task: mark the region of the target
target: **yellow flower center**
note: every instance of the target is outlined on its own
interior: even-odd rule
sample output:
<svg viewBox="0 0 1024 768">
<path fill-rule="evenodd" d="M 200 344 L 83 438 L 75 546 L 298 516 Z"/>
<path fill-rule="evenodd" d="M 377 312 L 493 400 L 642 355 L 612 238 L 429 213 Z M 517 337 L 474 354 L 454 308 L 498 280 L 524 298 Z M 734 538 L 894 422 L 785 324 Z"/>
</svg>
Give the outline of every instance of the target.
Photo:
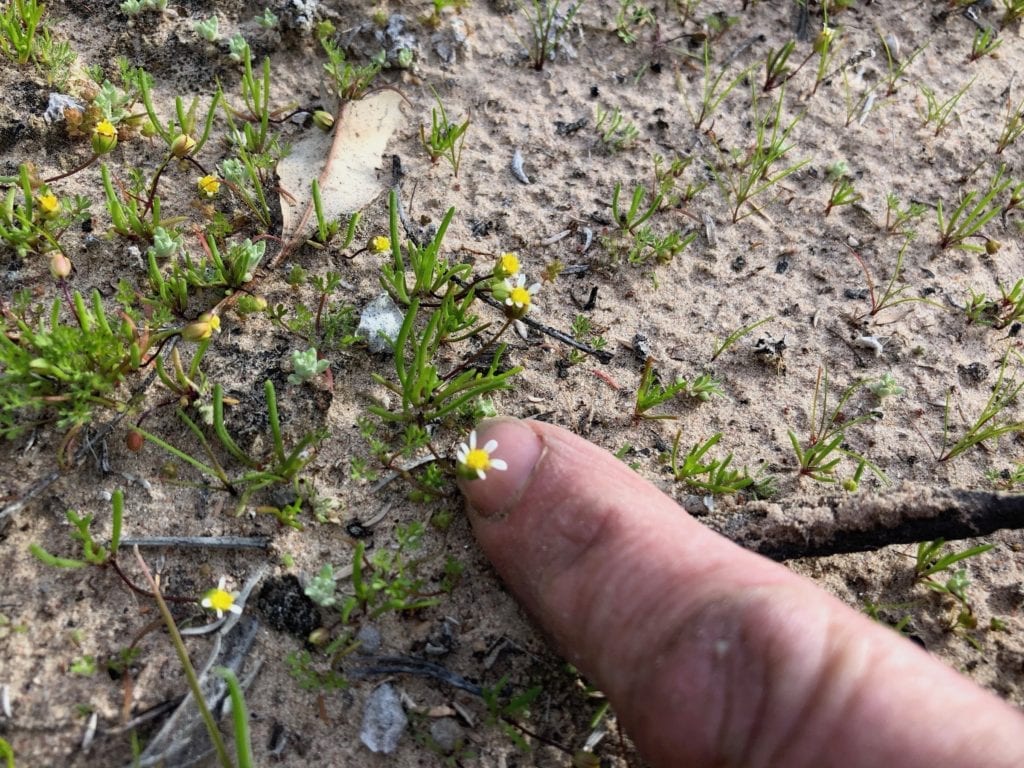
<svg viewBox="0 0 1024 768">
<path fill-rule="evenodd" d="M 487 470 L 490 466 L 490 458 L 487 452 L 481 449 L 473 449 L 468 452 L 465 461 L 466 466 L 473 471 L 482 470 Z"/>
<path fill-rule="evenodd" d="M 501 255 L 500 262 L 500 267 L 503 273 L 507 275 L 513 275 L 518 274 L 520 267 L 520 263 L 518 257 L 515 253 L 505 253 Z"/>
<path fill-rule="evenodd" d="M 529 292 L 526 288 L 517 285 L 510 293 L 510 298 L 515 306 L 524 307 L 529 307 L 531 300 L 531 296 Z"/>
<path fill-rule="evenodd" d="M 234 598 L 231 593 L 221 589 L 214 589 L 208 595 L 209 604 L 212 609 L 217 611 L 226 612 L 230 610 L 234 603 Z"/>
<path fill-rule="evenodd" d="M 94 133 L 105 138 L 112 138 L 116 137 L 117 133 L 116 129 L 113 124 L 106 120 L 103 120 L 96 125 L 94 129 Z"/>
<path fill-rule="evenodd" d="M 371 241 L 371 249 L 377 253 L 383 253 L 391 249 L 391 243 L 389 238 L 385 236 L 374 236 Z"/>
</svg>

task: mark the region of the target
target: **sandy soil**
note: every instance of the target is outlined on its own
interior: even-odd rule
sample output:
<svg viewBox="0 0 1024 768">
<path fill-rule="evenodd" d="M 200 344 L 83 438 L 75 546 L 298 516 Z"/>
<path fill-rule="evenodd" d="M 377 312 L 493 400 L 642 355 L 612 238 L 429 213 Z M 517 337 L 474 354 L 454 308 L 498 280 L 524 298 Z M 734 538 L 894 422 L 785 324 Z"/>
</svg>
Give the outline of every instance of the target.
<svg viewBox="0 0 1024 768">
<path fill-rule="evenodd" d="M 364 209 L 357 242 L 385 232 L 393 155 L 402 158 L 402 203 L 414 221 L 437 223 L 450 206 L 457 210 L 443 246 L 446 257 L 487 270 L 500 252 L 518 251 L 531 283 L 558 261 L 567 268 L 542 286 L 532 318 L 567 333 L 581 315 L 613 356 L 604 364 L 538 332 L 509 337 L 509 362 L 523 367 L 512 388 L 494 395 L 498 411 L 561 423 L 614 452 L 721 531 L 744 514 L 813 527 L 841 500 L 857 515 L 848 490 L 799 475 L 788 432 L 807 445 L 816 380 L 827 370 L 831 404 L 846 387 L 890 373 L 906 392 L 881 401 L 863 387 L 844 405 L 842 418 L 879 414 L 846 431 L 844 446 L 869 458 L 888 482 L 867 471 L 852 499 L 877 495 L 887 510 L 934 490 L 998 489 L 989 476 L 1024 462 L 1021 440 L 1013 433 L 940 462 L 947 392 L 952 442 L 982 413 L 1008 351 L 1020 350 L 1019 323 L 1000 329 L 968 321 L 963 308 L 973 292 L 996 296 L 1023 276 L 1021 214 L 1011 209 L 982 228 L 992 253 L 938 248 L 934 206 L 985 186 L 1004 162 L 1010 178 L 1022 178 L 1020 141 L 995 154 L 1008 103 L 1021 104 L 1024 51 L 1017 22 L 1002 29 L 997 54 L 968 61 L 976 24 L 945 2 L 859 3 L 835 16 L 837 54 L 814 93 L 816 55 L 783 88 L 762 92 L 765 56 L 796 36 L 794 3 L 704 2 L 684 21 L 674 3 L 648 3 L 659 23 L 636 26 L 633 44 L 616 34 L 617 2 L 587 1 L 554 60 L 538 71 L 529 65 L 529 27 L 513 3 L 476 1 L 428 26 L 429 3 L 269 3 L 282 19 L 279 31 L 262 31 L 252 20 L 265 3 L 189 1 L 128 21 L 114 3 L 53 3 L 46 16 L 86 64 L 115 79 L 117 55 L 153 74 L 159 113 L 170 116 L 174 95 L 209 97 L 218 79 L 237 105 L 239 69 L 220 46 L 198 40 L 191 24 L 216 12 L 223 38 L 240 31 L 273 66 L 272 103 L 285 109 L 322 107 L 321 55 L 294 8 L 309 5 L 333 21 L 355 62 L 379 49 L 373 18 L 402 13 L 416 53 L 412 67 L 380 75 L 404 96 L 403 121 L 374 165 L 380 186 Z M 110 568 L 63 570 L 45 566 L 27 553 L 33 542 L 62 557 L 76 556 L 65 510 L 95 514 L 98 538 L 110 536 L 109 494 L 126 490 L 125 536 L 267 536 L 269 550 L 147 549 L 167 594 L 198 597 L 224 574 L 233 590 L 262 574 L 244 615 L 260 622 L 244 669 L 259 669 L 247 693 L 257 763 L 348 765 L 567 765 L 592 732 L 589 721 L 600 705 L 512 602 L 474 545 L 456 495 L 415 504 L 401 478 L 382 487 L 353 473 L 353 456 L 380 472 L 356 423 L 385 392 L 370 375 L 394 376 L 389 360 L 358 345 L 330 351 L 331 376 L 301 387 L 287 383 L 291 351 L 305 345 L 263 317 L 228 312 L 203 369 L 240 403 L 230 408 L 228 425 L 245 450 L 268 451 L 263 381 L 275 381 L 287 440 L 324 425 L 330 431 L 303 474 L 334 507 L 321 523 L 305 508 L 300 532 L 255 509 L 289 503 L 288 493 L 263 493 L 238 517 L 233 499 L 151 444 L 135 454 L 124 445 L 129 420 L 116 423 L 97 449 L 0 524 L 0 682 L 10 713 L 0 712 L 0 735 L 14 746 L 18 766 L 131 764 L 132 748 L 123 724 L 185 694 L 184 677 L 151 600 L 132 593 Z M 1020 707 L 1024 702 L 1024 538 L 1014 529 L 953 543 L 957 549 L 988 542 L 994 549 L 966 563 L 977 628 L 950 630 L 958 610 L 914 580 L 912 545 L 790 561 L 790 566 L 858 609 L 873 604 L 931 652 Z M 394 549 L 396 527 L 451 516 L 448 527 L 428 526 L 417 561 L 428 592 L 439 592 L 447 557 L 465 567 L 459 584 L 430 608 L 354 621 L 364 646 L 339 663 L 347 688 L 306 690 L 289 670 L 288 657 L 304 650 L 311 629 L 341 632 L 338 612 L 313 608 L 298 588 L 325 564 L 348 567 L 357 538 L 376 550 Z M 42 118 L 51 89 L 37 73 L 5 64 L 0 73 L 0 176 L 30 161 L 44 178 L 71 169 L 88 157 L 88 143 Z M 660 210 L 648 223 L 657 234 L 696 232 L 694 243 L 666 263 L 631 264 L 618 244 L 610 206 L 615 185 L 654 184 L 654 156 L 691 158 L 676 188 L 701 187 L 692 200 Z M 62 242 L 76 265 L 69 286 L 111 299 L 119 278 L 144 287 L 143 244 L 111 236 L 96 165 L 53 185 L 58 194 L 93 198 L 91 227 L 68 232 Z M 253 287 L 273 305 L 314 300 L 284 280 L 295 264 L 317 275 L 337 269 L 345 281 L 334 299 L 361 308 L 378 295 L 381 255 L 301 247 L 259 276 Z M 773 498 L 754 502 L 749 492 L 705 499 L 673 478 L 664 458 L 678 432 L 684 449 L 721 431 L 713 455 L 777 478 Z M 425 659 L 479 686 L 542 687 L 524 725 L 539 737 L 525 753 L 493 723 L 479 697 L 436 678 L 403 673 L 356 675 L 385 657 Z M 801 161 L 804 165 L 743 207 L 737 222 L 722 179 L 756 145 L 756 120 L 781 96 L 780 127 L 796 122 L 775 172 Z M 56 466 L 63 432 L 46 425 L 1 446 L 0 502 L 13 505 Z M 655 410 L 673 420 L 634 419 L 635 393 L 648 355 L 663 381 L 709 373 L 722 382 L 723 395 L 704 402 L 678 397 Z M 393 755 L 375 757 L 358 739 L 367 698 L 384 678 L 399 692 L 410 722 Z M 210 205 L 233 216 L 245 210 L 227 190 L 208 205 L 196 201 L 194 167 L 171 165 L 160 185 L 165 210 L 184 217 L 188 250 L 199 252 L 191 224 L 207 227 Z M 886 228 L 886 195 L 925 206 L 903 256 L 905 295 L 928 298 L 871 313 L 864 263 L 880 296 L 906 238 Z M 435 88 L 453 120 L 471 119 L 458 178 L 443 160 L 432 164 L 419 140 L 434 103 Z M 0 302 L 26 287 L 46 306 L 60 293 L 42 258 L 0 249 Z M 751 70 L 699 129 L 694 127 L 703 81 L 700 40 L 711 34 L 715 69 Z M 162 157 L 159 144 L 138 137 L 123 142 L 108 159 L 115 179 L 134 166 L 152 171 Z M 199 452 L 171 408 L 156 408 L 145 418 L 147 430 Z M 641 764 L 608 717 L 597 753 L 610 764 Z M 925 87 L 943 102 L 970 82 L 943 131 L 924 123 Z M 827 169 L 841 160 L 861 201 L 825 212 L 833 184 Z M 596 127 L 598 111 L 611 110 L 636 127 L 637 137 L 618 149 Z M 198 160 L 209 169 L 228 154 L 221 118 Z M 807 37 L 796 42 L 793 65 L 807 57 L 822 22 L 819 3 L 810 3 Z M 764 317 L 769 320 L 712 361 L 716 340 Z M 470 340 L 443 352 L 438 366 L 445 371 L 481 346 Z M 888 91 L 889 66 L 880 35 L 908 66 Z M 174 608 L 183 626 L 205 620 L 194 601 Z M 290 122 L 277 126 L 288 142 L 318 129 Z M 206 635 L 187 641 L 198 664 L 212 651 Z M 155 384 L 129 418 L 167 398 Z M 1002 9 L 977 6 L 981 25 L 998 25 Z M 123 671 L 107 669 L 133 643 L 140 650 Z M 765 354 L 757 345 L 785 339 L 782 354 Z M 162 721 L 156 716 L 137 731 L 143 743 Z M 836 474 L 851 479 L 857 463 L 846 457 Z M 88 656 L 98 661 L 94 674 L 75 673 Z M 95 714 L 95 735 L 87 751 L 80 746 Z M 999 418 L 1021 420 L 1016 399 Z M 528 185 L 511 169 L 518 151 Z M 121 567 L 142 581 L 126 551 Z M 447 756 L 436 742 L 462 745 Z M 261 234 L 250 220 L 238 234 Z M 448 431 L 444 450 L 464 434 Z M 1013 361 L 1005 379 L 1022 375 Z M 328 668 L 314 648 L 315 669 Z"/>
</svg>

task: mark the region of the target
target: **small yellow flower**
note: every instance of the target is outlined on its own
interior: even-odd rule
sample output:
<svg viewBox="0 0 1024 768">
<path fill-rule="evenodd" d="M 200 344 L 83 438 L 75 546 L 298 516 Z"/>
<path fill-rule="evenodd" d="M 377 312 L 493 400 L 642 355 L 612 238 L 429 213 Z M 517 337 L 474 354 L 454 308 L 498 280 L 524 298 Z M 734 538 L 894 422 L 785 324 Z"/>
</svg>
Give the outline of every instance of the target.
<svg viewBox="0 0 1024 768">
<path fill-rule="evenodd" d="M 521 269 L 521 265 L 518 255 L 512 251 L 501 254 L 492 271 L 493 277 L 500 279 L 509 278 L 518 275 Z"/>
<path fill-rule="evenodd" d="M 220 180 L 216 177 L 212 175 L 207 175 L 200 178 L 197 183 L 201 195 L 207 198 L 212 198 L 218 194 L 221 184 Z"/>
<path fill-rule="evenodd" d="M 390 237 L 379 235 L 372 238 L 369 245 L 371 252 L 378 254 L 389 252 L 391 249 L 391 244 Z"/>
<path fill-rule="evenodd" d="M 220 319 L 218 315 L 210 313 L 204 313 L 195 321 L 185 326 L 182 330 L 181 334 L 182 338 L 188 341 L 202 341 L 210 338 L 214 332 L 218 332 L 220 328 Z"/>
<path fill-rule="evenodd" d="M 490 439 L 482 448 L 477 448 L 477 438 L 475 430 L 469 433 L 468 443 L 461 443 L 456 454 L 458 474 L 466 479 L 485 479 L 487 471 L 492 469 L 502 471 L 507 470 L 507 464 L 504 460 L 497 458 L 492 458 L 491 454 L 498 448 L 498 442 Z"/>
<path fill-rule="evenodd" d="M 183 158 L 193 152 L 196 147 L 196 141 L 189 134 L 179 134 L 172 142 L 170 148 L 171 154 L 177 158 Z"/>
<path fill-rule="evenodd" d="M 116 127 L 109 120 L 102 120 L 94 126 L 91 143 L 93 151 L 96 155 L 100 155 L 108 153 L 116 147 L 118 136 Z"/>
<path fill-rule="evenodd" d="M 221 575 L 217 588 L 208 591 L 202 599 L 201 602 L 202 607 L 215 611 L 218 618 L 222 618 L 225 612 L 230 612 L 236 614 L 241 614 L 242 608 L 235 601 L 238 594 L 229 592 L 225 588 L 226 578 Z"/>
<path fill-rule="evenodd" d="M 504 280 L 504 292 L 507 291 L 507 295 L 504 301 L 506 307 L 506 315 L 515 319 L 520 319 L 528 312 L 532 303 L 532 297 L 540 288 L 540 283 L 535 283 L 526 288 L 525 283 L 525 275 L 520 273 L 513 281 L 510 277 Z"/>
<path fill-rule="evenodd" d="M 57 196 L 51 192 L 46 192 L 38 197 L 36 202 L 39 206 L 41 213 L 44 218 L 50 218 L 60 212 L 61 203 Z"/>
</svg>

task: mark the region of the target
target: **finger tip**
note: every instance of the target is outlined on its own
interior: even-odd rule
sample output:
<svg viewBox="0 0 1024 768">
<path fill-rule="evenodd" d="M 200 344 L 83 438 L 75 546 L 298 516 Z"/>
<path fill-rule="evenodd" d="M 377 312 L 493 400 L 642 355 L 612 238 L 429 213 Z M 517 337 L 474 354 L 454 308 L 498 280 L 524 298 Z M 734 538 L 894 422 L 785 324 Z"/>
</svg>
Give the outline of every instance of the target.
<svg viewBox="0 0 1024 768">
<path fill-rule="evenodd" d="M 507 467 L 503 470 L 491 469 L 484 479 L 459 479 L 459 485 L 476 517 L 498 518 L 504 515 L 520 495 L 543 451 L 543 443 L 540 437 L 527 421 L 503 417 L 483 421 L 476 427 L 477 445 L 484 445 L 492 440 L 497 442 L 491 457 L 504 461 Z"/>
</svg>

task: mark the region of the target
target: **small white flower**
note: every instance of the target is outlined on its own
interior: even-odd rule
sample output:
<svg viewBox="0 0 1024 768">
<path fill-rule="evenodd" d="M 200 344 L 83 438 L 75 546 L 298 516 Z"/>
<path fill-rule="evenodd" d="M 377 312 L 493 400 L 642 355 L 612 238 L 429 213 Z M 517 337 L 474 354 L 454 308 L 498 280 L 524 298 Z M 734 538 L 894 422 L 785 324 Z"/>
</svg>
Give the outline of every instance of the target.
<svg viewBox="0 0 1024 768">
<path fill-rule="evenodd" d="M 539 291 L 540 287 L 540 283 L 534 283 L 527 288 L 525 285 L 526 276 L 520 272 L 513 282 L 512 278 L 506 278 L 504 281 L 508 290 L 508 295 L 505 301 L 506 305 L 524 313 L 528 310 L 531 305 L 533 295 Z"/>
<path fill-rule="evenodd" d="M 235 601 L 237 597 L 237 593 L 228 592 L 225 588 L 226 582 L 226 577 L 221 576 L 219 580 L 217 588 L 208 591 L 201 601 L 202 607 L 215 611 L 217 615 L 218 619 L 223 617 L 225 611 L 241 615 L 242 609 Z"/>
<path fill-rule="evenodd" d="M 485 479 L 487 471 L 491 469 L 502 471 L 507 470 L 507 464 L 504 460 L 497 458 L 492 458 L 491 454 L 498 448 L 497 440 L 490 439 L 482 448 L 477 448 L 477 439 L 475 429 L 469 433 L 468 443 L 463 443 L 458 447 L 456 455 L 458 466 L 458 472 L 467 479 Z"/>
</svg>

